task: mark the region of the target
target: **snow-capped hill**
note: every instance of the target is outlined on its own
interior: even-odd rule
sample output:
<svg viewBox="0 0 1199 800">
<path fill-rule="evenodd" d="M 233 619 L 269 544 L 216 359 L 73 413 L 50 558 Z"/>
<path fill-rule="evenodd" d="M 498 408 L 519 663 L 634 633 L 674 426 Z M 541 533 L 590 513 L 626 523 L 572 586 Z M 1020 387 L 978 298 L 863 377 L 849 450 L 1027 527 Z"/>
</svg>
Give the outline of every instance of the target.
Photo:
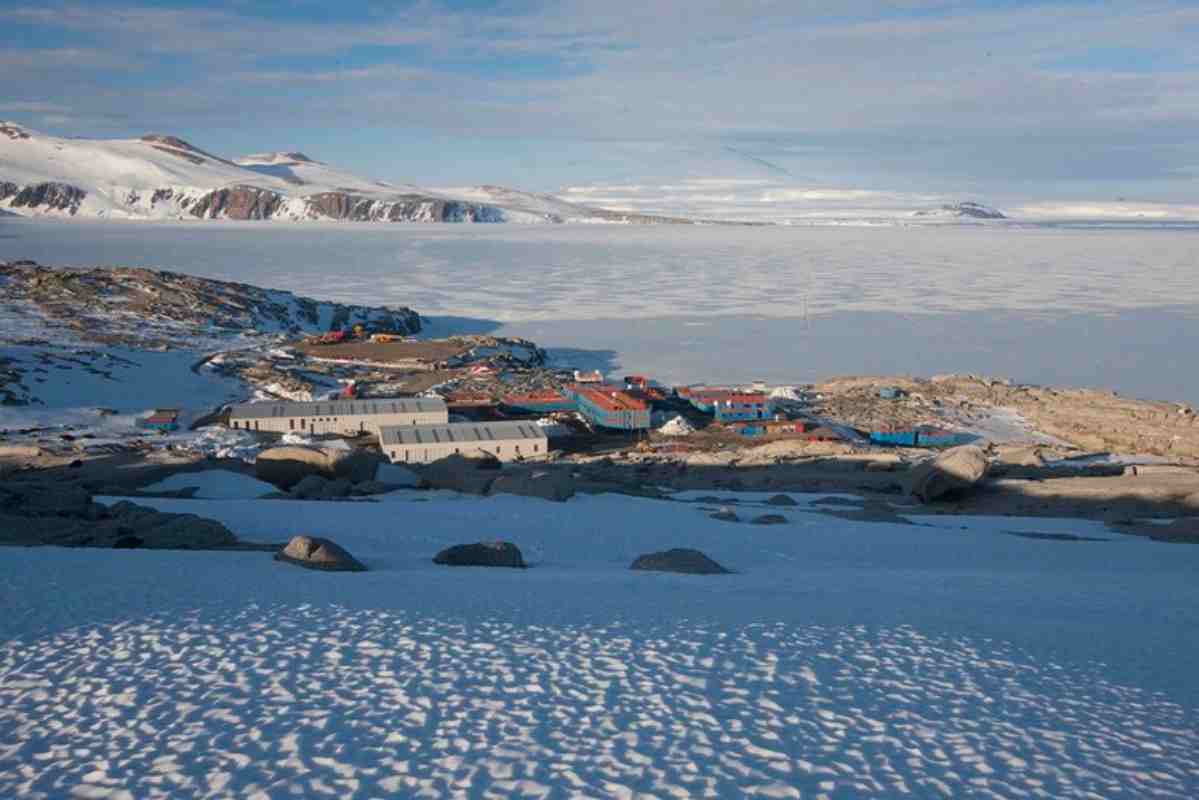
<svg viewBox="0 0 1199 800">
<path fill-rule="evenodd" d="M 31 138 L 31 134 L 24 128 L 16 123 L 5 121 L 0 121 L 0 135 L 12 139 L 26 139 Z"/>
<path fill-rule="evenodd" d="M 597 208 L 569 202 L 550 194 L 530 192 L 496 185 L 480 185 L 471 187 L 457 187 L 438 189 L 440 193 L 476 202 L 493 204 L 552 222 L 609 222 L 642 224 L 657 223 L 688 223 L 692 220 Z"/>
<path fill-rule="evenodd" d="M 306 162 L 315 163 L 315 160 L 300 152 L 270 152 L 266 153 L 252 154 L 234 160 L 237 164 L 245 166 L 252 165 L 281 164 L 289 164 Z"/>
<path fill-rule="evenodd" d="M 959 219 L 966 218 L 996 220 L 1007 219 L 1006 215 L 999 210 L 976 202 L 967 201 L 954 204 L 946 204 L 937 209 L 916 211 L 913 215 L 919 217 L 926 218 Z"/>
<path fill-rule="evenodd" d="M 266 152 L 229 161 L 174 135 L 149 134 L 136 139 L 114 140 L 69 139 L 45 135 L 12 123 L 0 123 L 0 209 L 21 215 L 99 217 L 145 219 L 216 219 L 284 221 L 437 222 L 560 222 L 569 219 L 634 222 L 661 221 L 578 206 L 548 196 L 489 186 L 463 195 L 367 179 L 294 151 Z"/>
</svg>

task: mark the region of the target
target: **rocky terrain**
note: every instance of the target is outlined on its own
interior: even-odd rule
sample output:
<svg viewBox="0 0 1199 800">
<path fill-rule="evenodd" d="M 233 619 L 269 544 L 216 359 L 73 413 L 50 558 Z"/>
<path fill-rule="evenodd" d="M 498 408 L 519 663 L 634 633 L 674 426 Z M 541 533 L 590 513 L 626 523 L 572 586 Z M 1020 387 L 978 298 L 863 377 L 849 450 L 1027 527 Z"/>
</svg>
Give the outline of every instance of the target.
<svg viewBox="0 0 1199 800">
<path fill-rule="evenodd" d="M 1109 391 L 1023 385 L 1004 380 L 968 375 L 948 375 L 922 379 L 895 377 L 854 377 L 834 379 L 816 385 L 815 412 L 867 431 L 932 423 L 964 427 L 993 426 L 1021 419 L 1040 435 L 1041 443 L 1063 445 L 1081 452 L 1107 452 L 1144 455 L 1199 461 L 1199 422 L 1193 409 L 1185 404 L 1127 398 Z M 895 400 L 882 400 L 878 394 L 883 387 L 896 387 L 903 393 Z"/>
</svg>

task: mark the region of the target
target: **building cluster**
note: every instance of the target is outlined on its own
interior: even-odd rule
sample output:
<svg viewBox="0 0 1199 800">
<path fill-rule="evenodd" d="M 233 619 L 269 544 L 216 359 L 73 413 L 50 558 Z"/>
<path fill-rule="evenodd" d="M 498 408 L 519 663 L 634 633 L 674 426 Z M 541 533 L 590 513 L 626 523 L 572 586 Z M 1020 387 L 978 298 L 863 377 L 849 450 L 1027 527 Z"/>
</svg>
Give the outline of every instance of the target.
<svg viewBox="0 0 1199 800">
<path fill-rule="evenodd" d="M 530 422 L 449 422 L 447 405 L 442 398 L 422 397 L 342 401 L 246 403 L 232 407 L 229 416 L 229 427 L 241 430 L 307 434 L 376 435 L 383 451 L 393 463 L 429 463 L 454 454 L 469 455 L 484 452 L 504 461 L 542 458 L 548 453 L 548 437 L 537 424 Z"/>
<path fill-rule="evenodd" d="M 497 403 L 491 396 L 458 394 L 440 397 L 370 399 L 348 398 L 310 402 L 260 402 L 233 406 L 228 423 L 234 429 L 285 434 L 375 436 L 388 459 L 400 463 L 427 463 L 455 454 L 488 453 L 503 461 L 544 458 L 548 452 L 547 427 L 528 418 L 575 412 L 597 430 L 641 433 L 652 428 L 652 411 L 690 407 L 711 417 L 721 428 L 747 437 L 792 436 L 815 440 L 841 439 L 839 432 L 803 419 L 791 419 L 779 411 L 765 390 L 704 387 L 662 388 L 643 375 L 628 375 L 620 382 L 609 382 L 593 373 L 579 373 L 581 380 L 553 389 L 503 395 Z M 449 422 L 450 410 L 474 419 L 468 422 Z"/>
</svg>

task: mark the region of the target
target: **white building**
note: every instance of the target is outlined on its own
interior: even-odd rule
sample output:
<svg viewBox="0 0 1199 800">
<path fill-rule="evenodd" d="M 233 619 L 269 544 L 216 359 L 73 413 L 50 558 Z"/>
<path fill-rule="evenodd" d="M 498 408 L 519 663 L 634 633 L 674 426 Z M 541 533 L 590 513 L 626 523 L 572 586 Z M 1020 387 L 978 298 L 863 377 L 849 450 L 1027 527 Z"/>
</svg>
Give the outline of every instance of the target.
<svg viewBox="0 0 1199 800">
<path fill-rule="evenodd" d="M 243 430 L 348 435 L 377 432 L 380 426 L 428 425 L 445 424 L 448 420 L 448 410 L 443 398 L 414 398 L 364 399 L 306 402 L 261 402 L 236 405 L 231 410 L 229 420 L 230 427 Z"/>
<path fill-rule="evenodd" d="M 468 422 L 432 425 L 388 425 L 380 428 L 380 444 L 384 453 L 394 463 L 429 463 L 454 454 L 467 455 L 481 451 L 492 454 L 502 461 L 528 460 L 544 458 L 548 451 L 548 439 L 542 428 L 533 422 L 503 421 L 499 422 Z"/>
</svg>

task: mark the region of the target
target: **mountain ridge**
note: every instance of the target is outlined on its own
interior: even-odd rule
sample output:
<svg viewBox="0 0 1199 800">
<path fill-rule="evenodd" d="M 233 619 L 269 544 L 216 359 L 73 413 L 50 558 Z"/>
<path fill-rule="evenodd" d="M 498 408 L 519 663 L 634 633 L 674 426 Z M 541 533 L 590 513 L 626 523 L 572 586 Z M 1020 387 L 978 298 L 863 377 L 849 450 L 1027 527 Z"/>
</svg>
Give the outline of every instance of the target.
<svg viewBox="0 0 1199 800">
<path fill-rule="evenodd" d="M 216 155 L 177 136 L 153 132 L 134 139 L 70 139 L 44 135 L 16 123 L 0 121 L 0 210 L 23 215 L 62 217 L 133 219 L 180 219 L 281 221 L 556 223 L 569 222 L 690 223 L 683 219 L 613 211 L 569 203 L 554 197 L 502 187 L 485 186 L 465 197 L 409 184 L 397 184 L 363 178 L 296 151 L 264 152 L 231 159 Z"/>
</svg>

